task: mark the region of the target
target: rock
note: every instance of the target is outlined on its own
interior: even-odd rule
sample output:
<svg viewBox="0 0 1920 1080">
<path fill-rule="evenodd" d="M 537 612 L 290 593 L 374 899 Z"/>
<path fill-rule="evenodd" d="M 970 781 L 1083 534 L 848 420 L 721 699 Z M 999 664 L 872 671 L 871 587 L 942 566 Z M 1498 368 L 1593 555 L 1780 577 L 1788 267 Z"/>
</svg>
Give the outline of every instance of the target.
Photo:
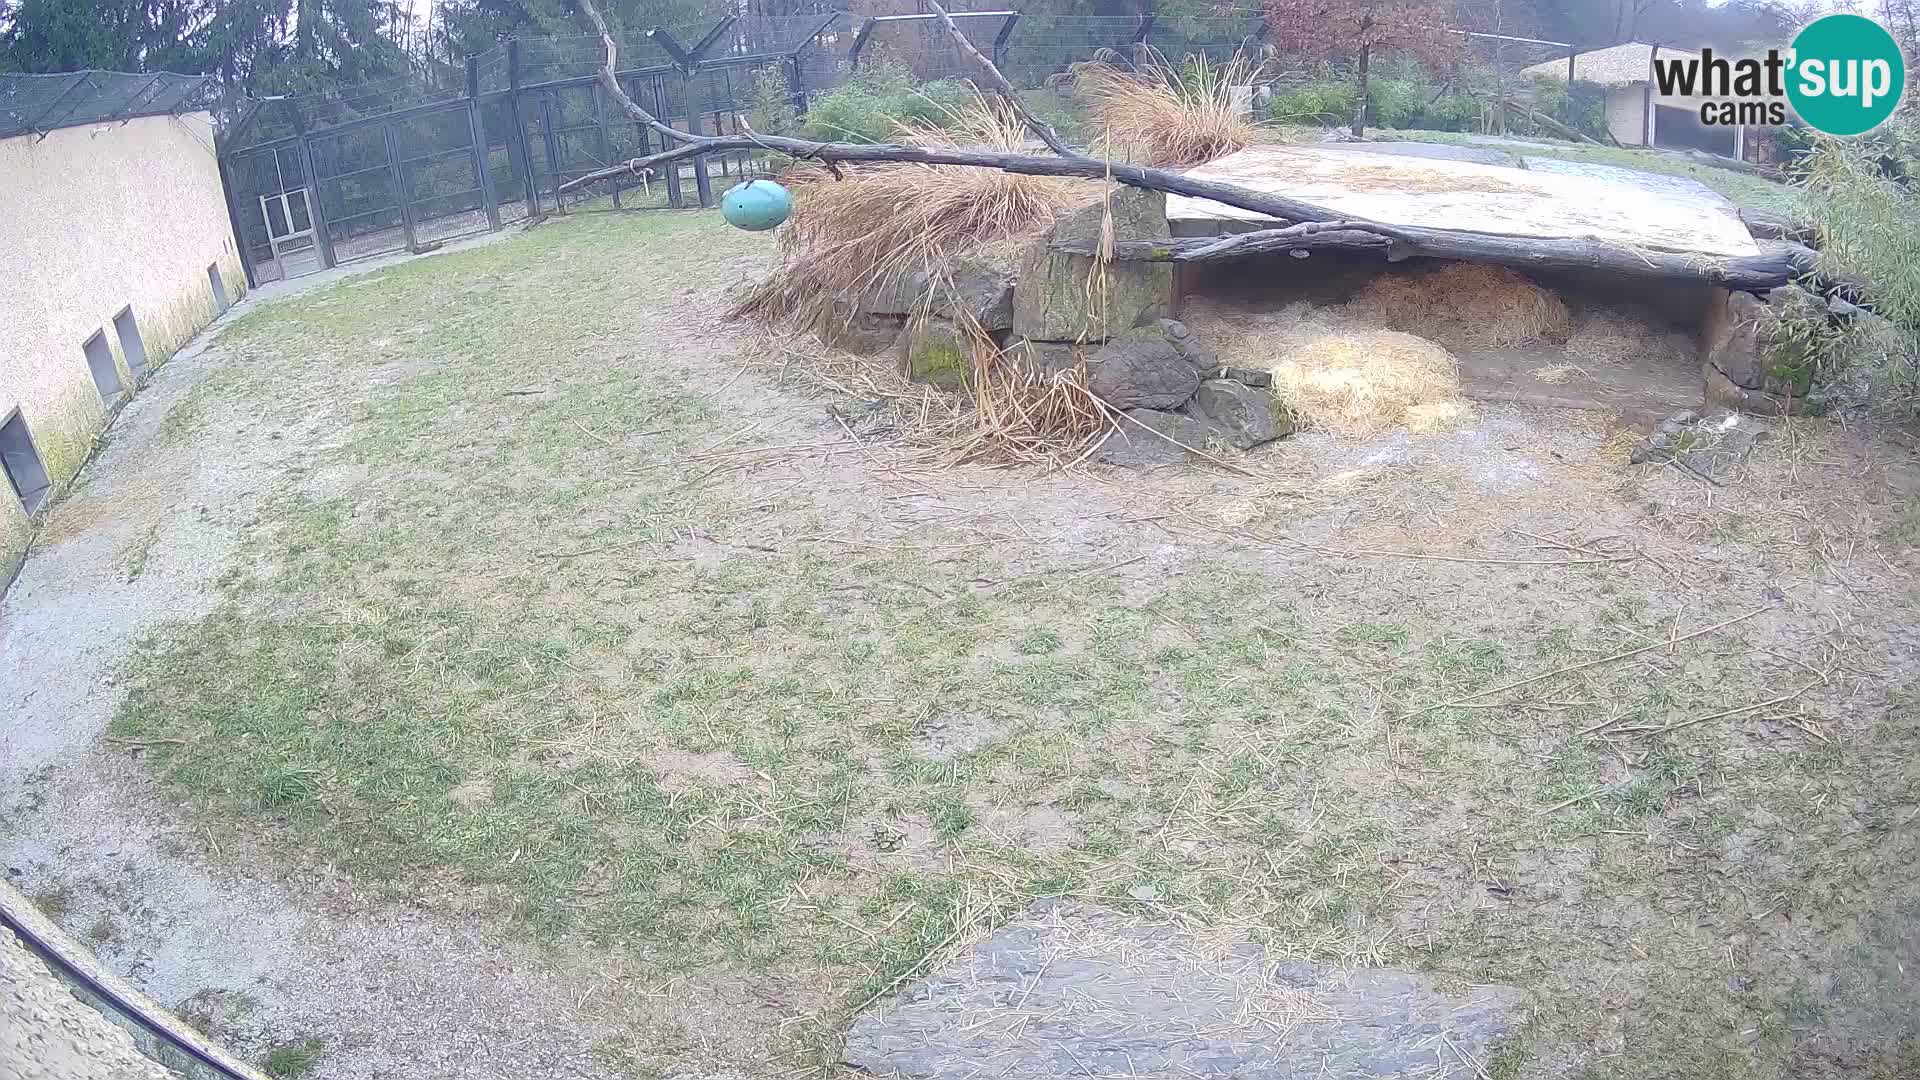
<svg viewBox="0 0 1920 1080">
<path fill-rule="evenodd" d="M 895 345 L 905 325 L 904 316 L 871 313 L 853 309 L 851 302 L 837 301 L 822 313 L 815 325 L 816 334 L 826 345 L 861 355 L 877 354 Z"/>
<path fill-rule="evenodd" d="M 1075 368 L 1086 351 L 1084 347 L 1072 342 L 1042 341 L 1017 338 L 1008 343 L 1006 354 L 1036 376 L 1047 377 Z"/>
<path fill-rule="evenodd" d="M 1103 463 L 1139 468 L 1154 465 L 1183 463 L 1194 457 L 1169 439 L 1201 451 L 1207 451 L 1212 431 L 1205 421 L 1177 413 L 1142 408 L 1128 409 L 1124 415 L 1137 423 L 1121 422 L 1102 444 L 1095 457 Z"/>
<path fill-rule="evenodd" d="M 1212 948 L 1184 932 L 1087 905 L 1044 901 L 1029 908 L 1027 915 L 855 1019 L 846 1034 L 844 1061 L 870 1075 L 945 1080 L 986 1075 L 1027 1079 L 1071 1076 L 1372 1077 L 1468 1075 L 1467 1061 L 1489 1058 L 1495 1043 L 1519 1027 L 1524 994 L 1512 986 L 1447 986 L 1449 981 L 1385 967 L 1350 969 L 1297 960 L 1245 939 Z"/>
<path fill-rule="evenodd" d="M 1255 388 L 1270 388 L 1273 384 L 1273 376 L 1271 371 L 1233 367 L 1222 368 L 1223 373 L 1222 377 L 1236 381 Z"/>
<path fill-rule="evenodd" d="M 962 313 L 968 314 L 985 330 L 990 332 L 1007 330 L 1013 327 L 1014 271 L 1012 267 L 998 267 L 975 259 L 960 259 L 947 269 L 945 281 L 932 289 L 931 313 L 957 321 Z M 921 292 L 928 291 L 927 274 L 915 274 Z"/>
<path fill-rule="evenodd" d="M 1095 204 L 1060 216 L 1046 239 L 1031 246 L 1023 257 L 1014 293 L 1012 330 L 1027 338 L 1058 341 L 1078 340 L 1101 341 L 1116 337 L 1128 329 L 1166 315 L 1173 307 L 1173 268 L 1170 263 L 1114 262 L 1104 267 L 1107 283 L 1104 310 L 1097 316 L 1089 311 L 1088 283 L 1095 259 L 1053 250 L 1053 239 L 1096 242 L 1101 232 L 1103 205 Z M 1116 240 L 1168 240 L 1164 194 L 1123 187 L 1110 197 Z"/>
<path fill-rule="evenodd" d="M 1703 370 L 1704 388 L 1709 401 L 1764 416 L 1819 411 L 1818 391 L 1811 383 L 1804 348 L 1791 345 L 1776 332 L 1782 320 L 1826 320 L 1829 316 L 1826 301 L 1799 286 L 1789 285 L 1770 290 L 1765 301 L 1744 291 L 1727 294 L 1724 303 L 1710 309 L 1705 336 L 1707 348 Z"/>
<path fill-rule="evenodd" d="M 950 389 L 958 389 L 964 386 L 972 371 L 972 343 L 952 321 L 934 316 L 926 316 L 910 322 L 900 340 L 901 370 L 911 380 Z"/>
<path fill-rule="evenodd" d="M 1716 410 L 1703 414 L 1694 410 L 1686 410 L 1665 418 L 1630 456 L 1632 463 L 1673 463 L 1719 485 L 1735 480 L 1756 443 L 1769 435 L 1770 431 L 1758 423 L 1735 412 Z"/>
<path fill-rule="evenodd" d="M 963 312 L 972 316 L 988 332 L 1007 330 L 1013 326 L 1014 267 L 995 265 L 982 259 L 962 257 L 935 271 L 921 270 L 875 283 L 860 298 L 859 309 L 864 314 L 905 318 L 923 311 L 953 320 Z"/>
<path fill-rule="evenodd" d="M 1768 364 L 1765 328 L 1771 324 L 1772 313 L 1767 303 L 1748 292 L 1731 292 L 1726 298 L 1723 306 L 1710 314 L 1707 328 L 1708 350 L 1706 361 L 1736 386 L 1758 389 L 1763 385 Z"/>
<path fill-rule="evenodd" d="M 1100 347 L 1088 360 L 1088 387 L 1098 398 L 1119 409 L 1140 408 L 1166 410 L 1178 408 L 1191 397 L 1200 384 L 1199 373 L 1187 358 L 1184 341 L 1172 339 L 1165 325 L 1152 325 L 1131 330 Z"/>
<path fill-rule="evenodd" d="M 878 315 L 890 315 L 902 318 L 914 314 L 924 293 L 925 281 L 923 276 L 911 274 L 886 278 L 874 283 L 860 296 L 858 305 L 860 312 Z"/>
<path fill-rule="evenodd" d="M 1270 392 L 1227 379 L 1210 379 L 1200 384 L 1191 401 L 1182 412 L 1204 421 L 1217 441 L 1245 450 L 1291 434 L 1294 428 L 1293 420 Z"/>
<path fill-rule="evenodd" d="M 1737 385 L 1709 360 L 1703 364 L 1703 399 L 1706 404 L 1757 416 L 1817 415 L 1825 411 L 1826 401 L 1818 396 L 1793 396 Z"/>
</svg>

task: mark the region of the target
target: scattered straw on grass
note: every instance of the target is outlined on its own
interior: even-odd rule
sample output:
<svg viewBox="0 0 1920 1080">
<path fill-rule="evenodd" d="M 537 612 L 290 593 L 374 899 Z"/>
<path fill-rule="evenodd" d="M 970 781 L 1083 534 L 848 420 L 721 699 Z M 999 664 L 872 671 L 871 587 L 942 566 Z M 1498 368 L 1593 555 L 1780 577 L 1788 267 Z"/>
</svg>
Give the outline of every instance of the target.
<svg viewBox="0 0 1920 1080">
<path fill-rule="evenodd" d="M 1127 65 L 1109 51 L 1102 51 L 1094 60 L 1074 65 L 1071 74 L 1075 96 L 1085 103 L 1093 127 L 1100 131 L 1099 149 L 1110 156 L 1130 157 L 1160 168 L 1200 164 L 1244 148 L 1255 140 L 1255 126 L 1235 103 L 1233 89 L 1251 84 L 1258 65 L 1239 52 L 1221 64 L 1199 54 L 1175 66 L 1155 51 L 1138 67 Z"/>
<path fill-rule="evenodd" d="M 1013 355 L 996 349 L 976 334 L 972 380 L 962 394 L 907 380 L 892 356 L 863 357 L 827 347 L 807 332 L 765 335 L 753 353 L 757 367 L 779 377 L 796 377 L 826 392 L 866 404 L 866 414 L 848 426 L 859 437 L 873 436 L 898 445 L 928 464 L 941 467 L 967 463 L 1036 465 L 1046 468 L 1067 468 L 1084 460 L 1113 427 L 1086 387 L 1083 366 L 1049 376 L 1036 375 Z"/>
<path fill-rule="evenodd" d="M 1557 296 L 1510 269 L 1469 263 L 1446 263 L 1434 268 L 1409 271 L 1391 270 L 1376 277 L 1346 306 L 1347 314 L 1410 332 L 1414 331 L 1456 347 L 1511 346 L 1552 339 L 1565 339 L 1572 321 L 1567 306 Z"/>
<path fill-rule="evenodd" d="M 1038 230 L 1063 209 L 1094 200 L 1100 191 L 1095 183 L 1079 179 L 1011 174 L 992 169 L 892 164 L 843 169 L 841 180 L 819 165 L 798 165 L 781 176 L 793 194 L 794 210 L 779 236 L 780 267 L 741 298 L 729 314 L 794 325 L 812 325 L 838 296 L 856 296 L 875 284 L 919 272 L 937 274 L 952 256 Z M 1020 120 L 1005 106 L 977 95 L 966 105 L 951 111 L 943 127 L 903 127 L 902 141 L 929 147 L 962 147 L 1020 153 L 1026 136 Z"/>
</svg>

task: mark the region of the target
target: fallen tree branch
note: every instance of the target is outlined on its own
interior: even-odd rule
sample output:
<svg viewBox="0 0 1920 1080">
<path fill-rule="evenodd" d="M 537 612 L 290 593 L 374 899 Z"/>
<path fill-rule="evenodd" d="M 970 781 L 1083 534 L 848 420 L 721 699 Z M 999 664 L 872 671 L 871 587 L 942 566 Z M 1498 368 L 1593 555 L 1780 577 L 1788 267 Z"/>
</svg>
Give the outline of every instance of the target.
<svg viewBox="0 0 1920 1080">
<path fill-rule="evenodd" d="M 717 137 L 695 136 L 669 128 L 684 145 L 590 173 L 561 185 L 563 193 L 594 182 L 706 153 L 759 149 L 770 150 L 803 160 L 850 163 L 898 163 L 992 168 L 1009 173 L 1113 180 L 1130 186 L 1205 199 L 1286 221 L 1342 221 L 1390 233 L 1399 227 L 1363 221 L 1296 199 L 1191 177 L 1183 173 L 1080 156 L 1066 157 L 1002 153 L 996 151 L 883 144 L 830 143 L 768 135 L 750 135 Z"/>
<path fill-rule="evenodd" d="M 1622 248 L 1576 238 L 1511 235 L 1405 226 L 1387 226 L 1361 221 L 1312 222 L 1221 237 L 1117 242 L 1110 253 L 1114 260 L 1187 263 L 1298 251 L 1335 250 L 1381 253 L 1392 262 L 1419 256 L 1495 264 L 1534 270 L 1593 270 L 1673 280 L 1705 281 L 1735 290 L 1756 291 L 1780 287 L 1811 269 L 1804 255 L 1790 247 L 1763 243 L 1761 255 L 1711 258 L 1688 252 Z M 1095 254 L 1090 241 L 1056 241 L 1055 249 L 1081 255 Z"/>
<path fill-rule="evenodd" d="M 1526 105 L 1507 99 L 1503 104 L 1523 113 L 1534 123 L 1570 141 L 1602 146 L 1597 140 Z"/>
<path fill-rule="evenodd" d="M 591 0 L 576 1 L 602 40 L 606 52 L 597 80 L 625 115 L 679 146 L 590 173 L 558 186 L 562 194 L 599 181 L 710 153 L 759 149 L 819 162 L 836 171 L 840 163 L 894 163 L 990 168 L 1013 174 L 1076 177 L 1213 201 L 1286 223 L 1283 228 L 1260 230 L 1228 238 L 1119 244 L 1116 259 L 1184 262 L 1318 248 L 1381 252 L 1391 261 L 1422 256 L 1540 269 L 1588 269 L 1672 279 L 1700 280 L 1744 290 L 1769 290 L 1811 270 L 1811 251 L 1781 240 L 1765 243 L 1760 257 L 1715 258 L 1693 253 L 1644 250 L 1580 239 L 1503 235 L 1385 224 L 1341 214 L 1316 204 L 1176 172 L 1076 155 L 1022 106 L 999 70 L 963 37 L 943 10 L 943 22 L 1001 95 L 1055 153 L 1055 157 L 957 148 L 823 142 L 772 135 L 701 136 L 681 131 L 657 119 L 628 96 L 616 77 L 617 47 L 606 22 Z"/>
<path fill-rule="evenodd" d="M 1054 128 L 1035 117 L 1018 98 L 1017 91 L 991 61 L 982 54 L 960 30 L 946 9 L 936 0 L 926 0 L 959 50 L 978 65 L 990 87 L 1046 146 L 1062 157 L 1076 157 L 1081 156 L 1067 147 Z"/>
</svg>

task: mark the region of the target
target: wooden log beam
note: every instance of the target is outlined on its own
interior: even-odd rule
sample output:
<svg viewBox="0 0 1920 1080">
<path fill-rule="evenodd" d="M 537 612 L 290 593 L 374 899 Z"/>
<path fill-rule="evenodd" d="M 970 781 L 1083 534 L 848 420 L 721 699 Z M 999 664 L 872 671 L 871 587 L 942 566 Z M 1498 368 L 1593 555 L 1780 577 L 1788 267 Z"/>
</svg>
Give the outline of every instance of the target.
<svg viewBox="0 0 1920 1080">
<path fill-rule="evenodd" d="M 1711 258 L 1692 253 L 1624 249 L 1580 239 L 1505 235 L 1399 226 L 1392 236 L 1336 220 L 1256 231 L 1226 237 L 1118 242 L 1112 256 L 1117 260 L 1187 263 L 1316 250 L 1356 251 L 1381 255 L 1390 261 L 1424 257 L 1494 264 L 1535 271 L 1602 271 L 1640 277 L 1707 282 L 1735 290 L 1760 291 L 1785 285 L 1806 270 L 1802 249 L 1771 245 L 1758 256 Z M 1082 255 L 1093 255 L 1089 243 L 1056 243 L 1056 249 Z"/>
</svg>

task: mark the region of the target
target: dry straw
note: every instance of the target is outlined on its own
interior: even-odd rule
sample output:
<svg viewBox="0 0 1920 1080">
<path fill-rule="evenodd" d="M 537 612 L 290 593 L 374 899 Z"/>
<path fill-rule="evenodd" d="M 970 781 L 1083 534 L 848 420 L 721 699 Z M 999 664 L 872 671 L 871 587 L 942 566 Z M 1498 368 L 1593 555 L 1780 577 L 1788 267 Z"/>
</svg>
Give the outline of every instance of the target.
<svg viewBox="0 0 1920 1080">
<path fill-rule="evenodd" d="M 1457 347 L 1480 346 L 1513 346 L 1554 339 L 1565 340 L 1572 322 L 1567 306 L 1554 293 L 1503 267 L 1466 263 L 1447 263 L 1437 267 L 1408 272 L 1392 271 L 1379 275 L 1345 306 L 1348 315 L 1431 337 Z"/>
<path fill-rule="evenodd" d="M 1134 67 L 1110 50 L 1103 50 L 1094 60 L 1074 65 L 1070 73 L 1075 96 L 1083 102 L 1092 120 L 1103 132 L 1100 149 L 1107 156 L 1131 158 L 1159 168 L 1200 164 L 1244 148 L 1255 139 L 1255 127 L 1236 101 L 1235 89 L 1251 86 L 1259 66 L 1239 52 L 1225 62 L 1216 63 L 1199 53 L 1175 65 L 1150 47 L 1144 62 Z"/>
<path fill-rule="evenodd" d="M 1457 425 L 1470 414 L 1469 405 L 1461 398 L 1456 359 L 1444 349 L 1420 337 L 1394 331 L 1358 330 L 1326 333 L 1291 350 L 1272 369 L 1280 395 L 1307 426 L 1345 436 L 1364 437 L 1396 426 L 1419 432 L 1442 430 Z"/>
<path fill-rule="evenodd" d="M 828 311 L 837 297 L 856 297 L 878 283 L 901 280 L 916 272 L 936 273 L 953 255 L 1035 231 L 1051 222 L 1058 211 L 1093 200 L 1099 194 L 1095 183 L 1077 179 L 1012 174 L 986 168 L 890 164 L 841 169 L 841 179 L 819 165 L 798 165 L 781 176 L 795 198 L 791 220 L 779 233 L 780 264 L 768 279 L 751 289 L 735 306 L 732 315 L 810 326 Z M 951 110 L 942 127 L 902 127 L 902 141 L 929 147 L 964 147 L 1016 153 L 1024 149 L 1025 131 L 1018 117 L 1002 104 L 975 95 L 968 104 Z"/>
</svg>

